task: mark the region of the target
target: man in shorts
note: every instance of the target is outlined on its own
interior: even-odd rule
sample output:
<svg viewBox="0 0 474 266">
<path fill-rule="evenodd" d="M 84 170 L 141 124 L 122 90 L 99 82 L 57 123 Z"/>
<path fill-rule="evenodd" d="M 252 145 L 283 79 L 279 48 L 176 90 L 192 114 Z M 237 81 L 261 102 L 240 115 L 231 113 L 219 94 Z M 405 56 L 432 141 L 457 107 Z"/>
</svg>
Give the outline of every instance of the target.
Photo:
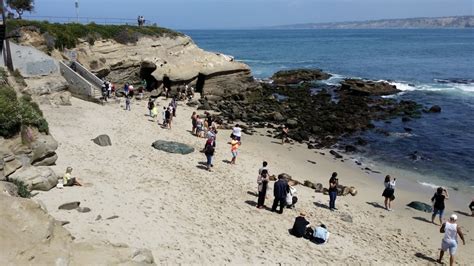
<svg viewBox="0 0 474 266">
<path fill-rule="evenodd" d="M 455 257 L 454 256 L 456 252 L 458 244 L 457 236 L 459 236 L 465 246 L 465 240 L 462 232 L 460 227 L 456 223 L 457 219 L 457 215 L 453 214 L 447 222 L 443 223 L 440 229 L 440 233 L 444 233 L 444 236 L 442 240 L 440 253 L 439 258 L 437 261 L 438 263 L 442 263 L 442 259 L 445 252 L 449 250 L 450 258 L 450 266 L 454 265 L 454 261 Z"/>
</svg>

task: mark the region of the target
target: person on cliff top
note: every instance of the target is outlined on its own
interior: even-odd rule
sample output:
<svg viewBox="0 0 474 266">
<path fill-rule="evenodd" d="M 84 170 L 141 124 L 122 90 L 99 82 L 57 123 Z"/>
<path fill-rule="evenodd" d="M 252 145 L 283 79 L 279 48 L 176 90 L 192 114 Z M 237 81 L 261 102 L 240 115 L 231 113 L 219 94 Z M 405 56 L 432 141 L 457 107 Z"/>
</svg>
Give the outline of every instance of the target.
<svg viewBox="0 0 474 266">
<path fill-rule="evenodd" d="M 285 142 L 289 142 L 289 130 L 287 126 L 284 126 L 282 130 L 282 145 L 286 144 L 285 143 Z"/>
<path fill-rule="evenodd" d="M 332 211 L 336 210 L 335 204 L 337 196 L 337 189 L 338 183 L 337 172 L 333 172 L 331 177 L 329 180 L 329 190 L 328 188 L 329 196 L 329 209 Z"/>
<path fill-rule="evenodd" d="M 58 184 L 57 186 L 58 188 L 62 188 L 64 186 L 74 186 L 74 185 L 78 186 L 82 186 L 82 184 L 80 184 L 76 178 L 71 176 L 73 169 L 72 167 L 67 167 L 66 172 L 63 177 L 63 178 L 58 180 Z"/>
<path fill-rule="evenodd" d="M 236 138 L 232 139 L 230 143 L 231 147 L 231 150 L 232 158 L 230 162 L 230 164 L 234 165 L 235 164 L 238 153 L 238 150 L 240 143 Z"/>
<path fill-rule="evenodd" d="M 434 222 L 436 215 L 439 215 L 439 220 L 441 225 L 443 222 L 443 216 L 445 208 L 445 199 L 449 199 L 449 195 L 446 189 L 442 188 L 443 187 L 438 187 L 437 190 L 431 199 L 431 200 L 433 204 L 433 212 L 432 216 L 431 221 L 433 224 L 437 224 Z"/>
<path fill-rule="evenodd" d="M 265 167 L 267 166 L 265 165 L 264 167 L 260 168 L 259 173 L 257 180 L 258 188 L 258 198 L 257 205 L 256 207 L 260 209 L 264 207 L 265 199 L 266 199 L 266 195 L 269 179 L 269 175 L 268 171 Z"/>
<path fill-rule="evenodd" d="M 444 233 L 444 236 L 442 240 L 440 253 L 437 262 L 441 264 L 445 252 L 449 250 L 450 258 L 450 266 L 454 265 L 455 259 L 455 254 L 457 250 L 458 242 L 457 236 L 459 236 L 465 246 L 465 239 L 460 227 L 456 223 L 457 219 L 457 215 L 452 214 L 447 222 L 443 223 L 440 229 L 440 233 Z"/>
<path fill-rule="evenodd" d="M 389 211 L 391 211 L 391 202 L 395 199 L 394 192 L 395 187 L 396 183 L 396 178 L 392 179 L 391 179 L 390 175 L 388 175 L 385 177 L 384 184 L 385 188 L 382 195 L 385 199 L 384 203 L 385 205 L 385 209 Z"/>
<path fill-rule="evenodd" d="M 147 105 L 147 107 L 149 111 L 149 116 L 153 118 L 153 116 L 152 111 L 155 106 L 154 100 L 151 98 L 150 97 Z"/>
<path fill-rule="evenodd" d="M 306 213 L 303 211 L 301 211 L 299 216 L 295 218 L 295 220 L 292 228 L 290 231 L 290 233 L 294 236 L 298 238 L 302 238 L 305 234 L 305 233 L 307 229 L 309 225 L 310 227 L 310 222 L 306 220 L 305 215 L 306 217 Z"/>
<path fill-rule="evenodd" d="M 287 194 L 289 191 L 289 186 L 287 180 L 281 175 L 278 176 L 278 181 L 274 183 L 274 199 L 271 211 L 275 213 L 278 206 L 279 204 L 280 208 L 278 212 L 280 214 L 284 213 L 283 212 L 283 210 L 286 204 L 286 198 Z"/>
</svg>

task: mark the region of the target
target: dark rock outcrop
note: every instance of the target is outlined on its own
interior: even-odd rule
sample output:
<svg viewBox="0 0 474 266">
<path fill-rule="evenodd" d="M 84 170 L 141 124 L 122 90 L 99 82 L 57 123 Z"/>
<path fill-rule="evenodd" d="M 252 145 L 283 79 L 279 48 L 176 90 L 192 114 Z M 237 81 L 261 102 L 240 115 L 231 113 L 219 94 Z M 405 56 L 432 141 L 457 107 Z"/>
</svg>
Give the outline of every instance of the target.
<svg viewBox="0 0 474 266">
<path fill-rule="evenodd" d="M 331 75 L 319 69 L 298 69 L 294 70 L 283 70 L 277 72 L 271 77 L 275 84 L 282 85 L 297 84 L 301 82 L 305 82 L 319 80 L 323 80 L 330 79 Z"/>
<path fill-rule="evenodd" d="M 356 95 L 371 96 L 376 96 L 396 94 L 396 93 L 400 92 L 395 85 L 392 85 L 387 82 L 383 81 L 375 81 L 356 79 L 346 79 L 341 82 L 342 90 L 347 90 Z"/>
<path fill-rule="evenodd" d="M 440 113 L 441 111 L 441 107 L 438 105 L 433 105 L 428 111 L 431 113 Z"/>
<path fill-rule="evenodd" d="M 108 135 L 102 134 L 104 135 L 100 135 L 93 139 L 92 140 L 94 143 L 100 146 L 110 146 L 112 145 L 110 137 Z"/>
<path fill-rule="evenodd" d="M 194 152 L 194 148 L 186 144 L 176 142 L 172 141 L 168 141 L 158 140 L 159 141 L 155 141 L 152 145 L 155 149 L 164 151 L 169 153 L 173 153 L 184 154 L 182 155 L 188 154 Z"/>
<path fill-rule="evenodd" d="M 422 202 L 416 201 L 410 202 L 407 206 L 417 210 L 430 213 L 431 211 L 432 213 L 432 206 L 428 204 Z"/>
</svg>

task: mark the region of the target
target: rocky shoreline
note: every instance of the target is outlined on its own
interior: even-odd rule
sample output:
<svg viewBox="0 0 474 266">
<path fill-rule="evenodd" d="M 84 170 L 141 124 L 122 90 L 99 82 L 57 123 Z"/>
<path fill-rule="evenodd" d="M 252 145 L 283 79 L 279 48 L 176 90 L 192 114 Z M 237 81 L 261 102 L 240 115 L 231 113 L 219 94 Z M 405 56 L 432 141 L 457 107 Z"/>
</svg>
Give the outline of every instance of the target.
<svg viewBox="0 0 474 266">
<path fill-rule="evenodd" d="M 225 124 L 231 125 L 240 120 L 246 124 L 244 132 L 248 134 L 253 134 L 255 128 L 267 128 L 268 137 L 280 138 L 282 125 L 286 125 L 290 129 L 289 134 L 290 138 L 298 142 L 307 144 L 310 149 L 328 148 L 332 147 L 345 137 L 355 133 L 371 129 L 384 134 L 381 129 L 377 129 L 373 121 L 389 121 L 393 119 L 401 119 L 405 122 L 422 117 L 423 112 L 436 112 L 437 107 L 428 109 L 415 102 L 382 97 L 400 92 L 395 86 L 383 81 L 374 81 L 358 79 L 345 79 L 338 85 L 328 85 L 321 81 L 328 79 L 331 75 L 320 70 L 297 69 L 277 72 L 272 77 L 270 81 L 260 81 L 254 90 L 232 95 L 220 101 L 215 101 L 205 97 L 197 102 L 192 102 L 188 105 L 198 105 L 198 109 L 211 110 L 221 113 L 215 118 Z M 354 146 L 367 144 L 366 140 L 359 138 L 353 144 L 341 148 L 349 153 L 357 150 Z"/>
</svg>

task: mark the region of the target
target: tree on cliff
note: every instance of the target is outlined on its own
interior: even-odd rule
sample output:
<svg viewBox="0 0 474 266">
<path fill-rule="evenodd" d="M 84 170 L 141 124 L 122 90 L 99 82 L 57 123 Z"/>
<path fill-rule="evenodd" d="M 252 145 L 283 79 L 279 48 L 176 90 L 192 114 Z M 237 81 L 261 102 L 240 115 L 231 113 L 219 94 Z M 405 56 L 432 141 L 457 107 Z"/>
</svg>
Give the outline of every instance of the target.
<svg viewBox="0 0 474 266">
<path fill-rule="evenodd" d="M 14 10 L 18 13 L 19 19 L 22 19 L 22 16 L 25 11 L 32 12 L 34 9 L 34 0 L 7 0 L 7 3 L 10 8 Z"/>
</svg>

